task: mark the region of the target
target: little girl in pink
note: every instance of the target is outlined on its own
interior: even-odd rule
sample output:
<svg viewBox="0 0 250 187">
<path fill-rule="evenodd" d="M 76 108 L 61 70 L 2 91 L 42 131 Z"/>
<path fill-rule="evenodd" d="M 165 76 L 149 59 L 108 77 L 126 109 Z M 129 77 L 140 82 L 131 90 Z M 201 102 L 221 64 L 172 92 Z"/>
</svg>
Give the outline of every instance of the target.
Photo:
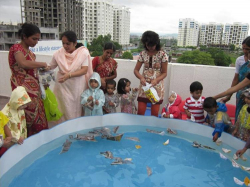
<svg viewBox="0 0 250 187">
<path fill-rule="evenodd" d="M 137 112 L 137 108 L 136 108 L 134 100 L 135 100 L 138 92 L 138 88 L 132 89 L 132 94 L 130 93 L 131 89 L 130 87 L 131 83 L 128 79 L 124 78 L 121 78 L 118 83 L 117 92 L 121 97 L 120 104 L 121 108 L 121 112 L 125 113 L 136 114 Z"/>
</svg>

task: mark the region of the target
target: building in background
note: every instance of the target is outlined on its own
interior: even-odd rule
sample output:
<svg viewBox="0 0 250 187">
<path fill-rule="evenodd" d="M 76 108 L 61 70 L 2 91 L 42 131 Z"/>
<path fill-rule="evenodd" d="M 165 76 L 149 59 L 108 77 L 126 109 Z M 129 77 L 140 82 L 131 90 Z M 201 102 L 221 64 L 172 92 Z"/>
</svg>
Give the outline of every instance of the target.
<svg viewBox="0 0 250 187">
<path fill-rule="evenodd" d="M 228 45 L 232 44 L 238 47 L 241 47 L 242 42 L 248 35 L 249 28 L 249 24 L 244 24 L 237 22 L 236 22 L 232 24 L 228 24 L 230 23 L 225 24 L 223 38 L 222 42 L 224 45 Z"/>
<path fill-rule="evenodd" d="M 129 44 L 130 30 L 130 13 L 129 8 L 122 6 L 114 5 L 112 0 L 83 0 L 84 10 L 84 22 L 83 33 L 84 39 L 91 43 L 93 39 L 101 35 L 106 35 L 111 34 L 111 39 L 117 42 L 122 45 L 125 45 Z"/>
<path fill-rule="evenodd" d="M 83 0 L 84 9 L 83 18 L 84 16 L 83 38 L 89 42 L 92 42 L 93 39 L 98 37 L 100 35 L 106 35 L 110 34 L 111 35 L 111 39 L 113 39 L 113 16 L 114 8 L 112 2 L 112 0 Z"/>
<path fill-rule="evenodd" d="M 188 18 L 186 19 L 181 19 L 179 20 L 178 35 L 178 39 L 177 46 L 197 46 L 198 44 L 199 30 L 199 26 L 198 22 L 193 19 Z"/>
<path fill-rule="evenodd" d="M 67 30 L 71 30 L 74 31 L 79 39 L 83 38 L 83 5 L 82 0 L 49 0 L 51 1 L 45 0 L 20 0 L 21 10 L 22 22 L 26 22 L 35 24 L 39 27 L 50 28 L 58 28 L 59 32 L 61 33 Z"/>
<path fill-rule="evenodd" d="M 123 6 L 114 6 L 114 10 L 113 33 L 113 37 L 114 41 L 116 41 L 121 45 L 128 45 L 130 42 L 130 13 L 129 8 L 127 8 Z"/>
<path fill-rule="evenodd" d="M 200 28 L 199 41 L 199 45 L 221 45 L 223 33 L 223 29 L 224 25 L 220 23 L 211 23 L 207 24 L 201 24 Z"/>
<path fill-rule="evenodd" d="M 1 23 L 0 26 L 0 50 L 9 50 L 10 47 L 17 42 L 21 40 L 20 39 L 18 35 L 18 31 L 21 27 L 21 24 L 11 24 Z M 58 40 L 59 38 L 58 28 L 48 28 L 40 27 L 41 35 L 40 41 L 41 39 L 42 41 L 49 40 Z"/>
<path fill-rule="evenodd" d="M 210 46 L 217 46 L 224 47 L 224 48 L 229 46 L 232 44 L 236 46 L 241 48 L 242 41 L 248 36 L 249 26 L 249 24 L 244 24 L 237 22 L 230 24 L 228 23 L 224 25 L 220 23 L 216 23 L 212 22 L 208 24 L 204 23 L 205 24 L 200 24 L 200 28 L 198 25 L 199 25 L 194 19 L 190 19 L 189 18 L 185 19 L 180 19 L 179 22 L 178 40 L 177 45 L 180 46 L 197 46 L 197 44 L 201 45 Z"/>
</svg>

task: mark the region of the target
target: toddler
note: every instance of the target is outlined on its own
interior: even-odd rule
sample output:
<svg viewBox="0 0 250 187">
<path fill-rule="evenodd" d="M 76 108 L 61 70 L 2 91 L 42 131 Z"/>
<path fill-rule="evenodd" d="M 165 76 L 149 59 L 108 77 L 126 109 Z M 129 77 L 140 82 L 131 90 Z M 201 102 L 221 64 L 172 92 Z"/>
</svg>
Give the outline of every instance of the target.
<svg viewBox="0 0 250 187">
<path fill-rule="evenodd" d="M 88 82 L 89 89 L 88 89 L 83 92 L 81 96 L 82 98 L 81 103 L 85 112 L 84 115 L 86 116 L 90 116 L 103 115 L 103 111 L 102 107 L 103 107 L 105 101 L 105 97 L 103 92 L 100 88 L 101 86 L 101 82 L 100 77 L 98 73 L 94 72 L 90 78 Z"/>
<path fill-rule="evenodd" d="M 12 91 L 9 102 L 6 104 L 2 111 L 2 113 L 8 117 L 9 119 L 8 127 L 9 127 L 12 137 L 12 141 L 19 144 L 22 144 L 25 138 L 26 140 L 27 136 L 27 130 L 25 114 L 24 110 L 32 100 L 30 98 L 24 87 L 20 86 L 18 86 Z"/>
<path fill-rule="evenodd" d="M 203 87 L 201 83 L 197 81 L 194 81 L 190 86 L 190 90 L 191 96 L 187 98 L 184 106 L 183 107 L 187 116 L 188 119 L 194 121 L 198 123 L 204 123 L 204 115 L 203 104 L 205 97 L 200 96 L 202 95 L 202 93 Z"/>
<path fill-rule="evenodd" d="M 242 139 L 243 141 L 247 141 L 250 136 L 250 107 L 249 109 L 250 103 L 250 89 L 247 89 L 242 92 L 242 98 L 246 104 L 241 108 L 239 115 L 235 124 L 235 129 L 232 134 L 232 135 L 237 137 L 238 138 Z"/>
<path fill-rule="evenodd" d="M 138 89 L 139 88 L 136 88 L 132 89 L 132 94 L 130 94 L 131 89 L 130 87 L 131 83 L 128 79 L 124 78 L 121 78 L 118 83 L 117 91 L 119 95 L 120 93 L 121 99 L 120 101 L 121 105 L 121 112 L 125 113 L 136 114 L 137 109 L 134 101 L 137 95 Z"/>
<path fill-rule="evenodd" d="M 203 105 L 204 110 L 207 112 L 208 116 L 208 121 L 207 121 L 209 125 L 215 128 L 214 132 L 212 133 L 214 142 L 220 137 L 222 132 L 224 131 L 226 132 L 230 132 L 232 129 L 231 124 L 232 126 L 232 124 L 229 117 L 227 113 L 222 111 L 226 111 L 226 109 L 225 104 L 220 103 L 221 105 L 222 106 L 218 105 L 218 104 L 214 98 L 210 97 L 209 97 L 205 99 Z M 224 110 L 223 108 L 224 106 Z"/>
<path fill-rule="evenodd" d="M 182 115 L 181 117 L 181 112 L 179 108 L 180 107 L 178 107 L 182 100 L 180 96 L 175 92 L 172 91 L 171 95 L 169 96 L 168 101 L 169 103 L 165 105 L 162 109 L 162 117 L 167 118 L 172 118 L 181 119 Z"/>
<path fill-rule="evenodd" d="M 114 92 L 116 88 L 116 82 L 112 79 L 111 79 L 106 82 L 106 88 L 105 101 L 103 109 L 104 113 L 116 113 L 116 107 L 120 106 L 119 105 L 119 98 L 116 93 L 115 95 Z"/>
<path fill-rule="evenodd" d="M 8 126 L 9 119 L 0 111 L 0 158 L 7 149 L 8 148 L 12 145 L 11 140 L 12 140 L 12 136 L 10 130 Z"/>
</svg>

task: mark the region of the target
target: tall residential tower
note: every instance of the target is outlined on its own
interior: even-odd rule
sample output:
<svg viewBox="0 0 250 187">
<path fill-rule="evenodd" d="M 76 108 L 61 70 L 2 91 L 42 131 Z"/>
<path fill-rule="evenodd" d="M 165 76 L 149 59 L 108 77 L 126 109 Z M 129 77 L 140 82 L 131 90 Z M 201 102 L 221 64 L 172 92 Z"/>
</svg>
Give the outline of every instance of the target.
<svg viewBox="0 0 250 187">
<path fill-rule="evenodd" d="M 223 37 L 223 39 L 222 43 L 226 45 L 234 44 L 236 46 L 241 47 L 242 42 L 248 35 L 249 28 L 249 24 L 244 24 L 236 22 L 232 24 L 227 23 L 225 25 Z"/>
<path fill-rule="evenodd" d="M 199 45 L 221 45 L 222 38 L 223 34 L 223 29 L 224 25 L 219 23 L 210 23 L 208 24 L 201 24 L 200 29 L 199 41 Z"/>
<path fill-rule="evenodd" d="M 186 19 L 180 19 L 179 22 L 178 37 L 178 41 L 177 45 L 180 46 L 197 46 L 198 44 L 199 30 L 199 26 L 198 22 L 193 19 L 188 18 Z"/>
<path fill-rule="evenodd" d="M 83 28 L 83 9 L 82 0 L 20 0 L 21 10 L 22 22 L 26 22 L 35 24 L 39 27 L 52 28 L 58 28 L 59 32 L 63 32 L 67 30 L 72 30 L 76 33 L 78 38 L 83 38 L 82 32 Z"/>
</svg>

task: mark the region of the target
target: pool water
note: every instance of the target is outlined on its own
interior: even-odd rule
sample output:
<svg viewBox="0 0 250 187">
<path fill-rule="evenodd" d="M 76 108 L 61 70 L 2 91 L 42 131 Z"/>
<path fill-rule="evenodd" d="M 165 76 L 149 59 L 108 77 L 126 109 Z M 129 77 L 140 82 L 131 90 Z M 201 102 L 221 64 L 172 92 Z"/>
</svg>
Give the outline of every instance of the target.
<svg viewBox="0 0 250 187">
<path fill-rule="evenodd" d="M 146 132 L 146 129 L 153 129 L 159 131 L 165 131 L 167 129 L 143 126 L 121 126 L 117 133 L 124 133 L 123 137 L 121 141 L 112 141 L 96 137 L 97 142 L 93 142 L 73 140 L 70 148 L 68 152 L 61 154 L 62 145 L 68 137 L 68 134 L 36 150 L 33 154 L 40 155 L 45 155 L 38 159 L 27 168 L 25 169 L 11 182 L 10 187 L 77 187 L 114 186 L 125 187 L 144 186 L 142 187 L 163 186 L 193 187 L 195 186 L 208 187 L 215 186 L 226 187 L 237 186 L 233 179 L 235 177 L 243 181 L 246 176 L 250 177 L 250 174 L 238 168 L 234 168 L 231 161 L 233 153 L 237 151 L 225 144 L 218 146 L 211 139 L 197 135 L 187 133 L 179 130 L 177 135 L 166 134 L 162 136 L 160 135 Z M 131 158 L 132 164 L 112 165 L 113 160 L 106 158 L 99 153 L 106 151 L 111 151 L 114 157 Z M 207 149 L 195 148 L 191 145 L 194 140 L 200 143 L 217 149 L 218 151 L 212 151 Z M 140 139 L 140 143 L 126 139 L 126 137 L 136 137 Z M 55 146 L 50 152 L 44 153 L 45 147 Z M 233 150 L 228 154 L 221 151 L 222 147 Z M 147 165 L 152 171 L 152 175 L 148 177 L 147 170 Z M 228 159 L 224 159 L 220 158 L 219 152 L 223 153 Z M 134 145 L 140 145 L 141 149 L 136 149 Z M 169 145 L 162 144 L 169 139 Z M 241 162 L 246 166 L 247 162 Z M 22 162 L 29 162 L 28 157 L 27 160 Z M 86 130 L 79 133 L 86 133 Z"/>
</svg>

